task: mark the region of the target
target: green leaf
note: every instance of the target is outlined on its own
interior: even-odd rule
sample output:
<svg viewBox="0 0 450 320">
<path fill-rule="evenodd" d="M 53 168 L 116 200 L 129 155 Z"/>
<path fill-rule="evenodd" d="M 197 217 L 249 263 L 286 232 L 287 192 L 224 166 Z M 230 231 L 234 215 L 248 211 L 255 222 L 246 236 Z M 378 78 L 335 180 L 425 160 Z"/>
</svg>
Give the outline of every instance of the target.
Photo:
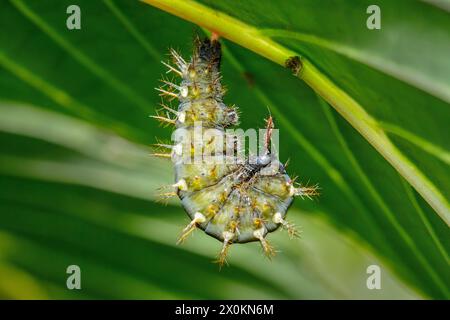
<svg viewBox="0 0 450 320">
<path fill-rule="evenodd" d="M 1 3 L 0 18 L 9 30 L 0 35 L 0 139 L 0 183 L 3 191 L 0 198 L 0 295 L 22 298 L 27 290 L 35 297 L 67 298 L 448 298 L 450 281 L 448 228 L 449 156 L 446 125 L 450 119 L 449 108 L 448 13 L 426 3 L 381 2 L 382 30 L 368 31 L 365 26 L 367 4 L 336 1 L 328 11 L 314 1 L 272 3 L 268 1 L 231 2 L 151 1 L 164 9 L 221 34 L 224 39 L 223 81 L 230 90 L 225 102 L 239 106 L 243 128 L 262 127 L 268 106 L 281 133 L 281 160 L 290 159 L 289 173 L 321 185 L 322 195 L 318 201 L 296 201 L 288 216 L 303 227 L 303 240 L 291 242 L 282 231 L 273 235 L 273 242 L 281 251 L 271 263 L 263 258 L 256 243 L 231 247 L 230 267 L 219 270 L 212 262 L 221 244 L 203 234 L 197 234 L 184 246 L 175 246 L 177 234 L 187 220 L 176 200 L 165 206 L 155 201 L 156 188 L 172 183 L 170 164 L 149 157 L 149 146 L 157 137 L 169 139 L 170 133 L 148 118 L 160 101 L 154 89 L 164 68 L 161 64 L 169 47 L 179 48 L 188 57 L 196 26 L 145 4 L 131 1 L 78 1 L 82 14 L 82 29 L 70 31 L 65 27 L 66 9 L 72 1 L 11 1 Z M 67 291 L 65 268 L 72 263 L 83 269 L 82 292 Z M 366 267 L 374 263 L 383 267 L 383 290 L 366 290 Z M 291 55 L 301 55 L 303 63 L 302 82 L 280 66 Z M 8 275 L 21 284 L 15 289 Z"/>
</svg>

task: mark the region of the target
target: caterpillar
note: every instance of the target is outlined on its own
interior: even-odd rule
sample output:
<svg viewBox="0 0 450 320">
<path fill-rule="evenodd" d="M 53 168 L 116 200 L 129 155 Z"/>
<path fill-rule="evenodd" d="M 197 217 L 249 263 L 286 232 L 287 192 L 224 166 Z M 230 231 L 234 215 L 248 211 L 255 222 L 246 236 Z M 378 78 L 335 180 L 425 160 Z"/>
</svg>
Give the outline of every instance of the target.
<svg viewBox="0 0 450 320">
<path fill-rule="evenodd" d="M 174 165 L 175 182 L 171 187 L 173 191 L 162 193 L 163 197 L 178 196 L 190 219 L 188 224 L 182 231 L 177 243 L 182 243 L 195 229 L 199 229 L 223 243 L 216 262 L 222 266 L 226 261 L 228 250 L 232 244 L 259 241 L 266 256 L 270 258 L 275 255 L 275 249 L 265 237 L 282 226 L 292 238 L 298 236 L 297 228 L 285 218 L 288 209 L 296 196 L 309 198 L 318 194 L 317 186 L 300 185 L 286 173 L 286 166 L 280 162 L 270 146 L 274 127 L 273 118 L 269 115 L 266 126 L 263 151 L 257 155 L 237 157 L 237 153 L 242 152 L 241 136 L 228 133 L 227 129 L 236 126 L 239 120 L 239 114 L 236 106 L 228 106 L 222 101 L 225 91 L 221 84 L 220 66 L 222 53 L 217 35 L 203 40 L 196 38 L 191 59 L 187 62 L 174 49 L 169 50 L 173 62 L 162 62 L 168 69 L 167 73 L 173 73 L 181 78 L 181 82 L 177 84 L 162 78 L 163 85 L 157 89 L 164 99 L 180 101 L 177 110 L 162 102 L 160 111 L 153 117 L 163 123 L 175 126 L 176 130 L 172 136 L 173 144 L 158 143 L 154 145 L 165 150 L 154 155 L 171 159 Z M 208 130 L 208 135 L 196 135 L 197 129 Z"/>
</svg>

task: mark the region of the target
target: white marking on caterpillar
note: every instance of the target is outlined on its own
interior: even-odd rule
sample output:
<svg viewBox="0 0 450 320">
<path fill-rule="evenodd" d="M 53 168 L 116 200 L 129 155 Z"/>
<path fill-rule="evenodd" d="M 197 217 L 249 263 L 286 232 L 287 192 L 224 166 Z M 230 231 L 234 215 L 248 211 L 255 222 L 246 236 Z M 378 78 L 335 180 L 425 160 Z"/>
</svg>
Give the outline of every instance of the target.
<svg viewBox="0 0 450 320">
<path fill-rule="evenodd" d="M 206 220 L 205 216 L 201 213 L 200 212 L 196 212 L 194 216 L 194 219 L 191 221 L 195 221 L 197 223 L 202 223 L 206 221 Z"/>
<path fill-rule="evenodd" d="M 185 98 L 188 96 L 188 88 L 185 86 L 184 86 L 179 89 L 181 90 L 179 90 L 182 97 Z"/>
<path fill-rule="evenodd" d="M 178 143 L 180 144 L 174 145 L 172 150 L 175 155 L 181 156 L 182 154 L 182 143 Z"/>
<path fill-rule="evenodd" d="M 273 221 L 278 224 L 280 224 L 284 221 L 280 212 L 276 212 L 274 216 L 273 217 Z"/>
<path fill-rule="evenodd" d="M 186 115 L 187 114 L 183 111 L 179 113 L 178 116 L 178 120 L 180 123 L 184 123 L 185 121 Z"/>
<path fill-rule="evenodd" d="M 186 191 L 188 189 L 186 181 L 184 179 L 180 179 L 178 182 L 173 185 L 173 187 L 177 188 L 182 191 Z"/>
<path fill-rule="evenodd" d="M 254 231 L 253 234 L 258 240 L 260 240 L 264 238 L 265 229 L 266 228 L 262 227 L 261 228 Z"/>
</svg>

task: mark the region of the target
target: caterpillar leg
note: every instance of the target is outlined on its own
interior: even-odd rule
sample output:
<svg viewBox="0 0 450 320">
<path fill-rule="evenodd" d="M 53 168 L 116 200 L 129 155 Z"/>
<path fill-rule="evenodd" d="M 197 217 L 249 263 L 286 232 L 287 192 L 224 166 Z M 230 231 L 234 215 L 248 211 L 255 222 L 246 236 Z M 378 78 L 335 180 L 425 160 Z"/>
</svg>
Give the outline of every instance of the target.
<svg viewBox="0 0 450 320">
<path fill-rule="evenodd" d="M 275 256 L 276 252 L 274 248 L 268 241 L 265 237 L 265 233 L 266 233 L 265 227 L 261 227 L 261 228 L 254 231 L 254 236 L 259 240 L 263 250 L 266 256 L 270 259 L 274 256 Z"/>
<path fill-rule="evenodd" d="M 229 249 L 232 243 L 231 241 L 234 237 L 235 235 L 233 232 L 225 231 L 223 234 L 224 239 L 222 248 L 218 256 L 218 260 L 214 261 L 218 263 L 220 268 L 226 263 L 227 263 L 226 259 L 228 252 Z"/>
<path fill-rule="evenodd" d="M 205 222 L 206 220 L 205 216 L 199 212 L 198 212 L 196 213 L 195 214 L 194 219 L 183 229 L 181 234 L 177 242 L 177 244 L 179 244 L 183 243 L 188 236 L 196 229 L 198 224 L 201 223 Z"/>
<path fill-rule="evenodd" d="M 274 222 L 281 225 L 283 229 L 287 230 L 288 234 L 290 238 L 299 238 L 300 236 L 300 232 L 293 223 L 288 222 L 288 221 L 283 219 L 281 214 L 282 213 L 278 212 L 273 216 L 273 222 Z"/>
</svg>

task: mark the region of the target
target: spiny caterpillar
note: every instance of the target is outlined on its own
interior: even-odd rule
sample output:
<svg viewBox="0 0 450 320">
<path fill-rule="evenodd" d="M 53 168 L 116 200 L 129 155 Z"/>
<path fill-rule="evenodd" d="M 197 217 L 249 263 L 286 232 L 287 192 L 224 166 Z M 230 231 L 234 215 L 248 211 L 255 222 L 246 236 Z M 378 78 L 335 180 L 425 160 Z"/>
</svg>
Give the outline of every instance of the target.
<svg viewBox="0 0 450 320">
<path fill-rule="evenodd" d="M 265 254 L 270 258 L 274 255 L 275 251 L 266 238 L 267 234 L 274 231 L 279 227 L 286 229 L 291 237 L 298 236 L 298 232 L 292 223 L 285 220 L 285 215 L 295 196 L 310 197 L 318 194 L 316 186 L 303 186 L 297 183 L 286 174 L 285 166 L 278 161 L 270 146 L 272 133 L 274 127 L 272 117 L 268 117 L 263 151 L 260 155 L 244 157 L 243 161 L 224 161 L 224 159 L 236 159 L 236 153 L 242 151 L 238 142 L 240 137 L 227 133 L 227 128 L 234 126 L 238 123 L 238 114 L 236 106 L 226 106 L 223 101 L 224 90 L 221 85 L 220 65 L 221 61 L 221 46 L 216 37 L 210 39 L 196 40 L 191 60 L 187 63 L 176 51 L 171 50 L 173 65 L 162 62 L 169 70 L 183 79 L 179 85 L 163 79 L 164 85 L 157 89 L 164 98 L 180 100 L 177 111 L 162 103 L 165 115 L 157 114 L 154 118 L 164 123 L 174 125 L 178 134 L 173 145 L 160 143 L 155 146 L 168 150 L 154 155 L 173 159 L 175 178 L 174 191 L 163 193 L 163 197 L 178 196 L 191 221 L 183 230 L 177 243 L 183 242 L 197 227 L 224 243 L 216 261 L 222 266 L 225 262 L 228 250 L 231 244 L 259 241 Z M 209 131 L 209 136 L 200 135 L 200 139 L 194 137 L 199 126 Z"/>
</svg>

